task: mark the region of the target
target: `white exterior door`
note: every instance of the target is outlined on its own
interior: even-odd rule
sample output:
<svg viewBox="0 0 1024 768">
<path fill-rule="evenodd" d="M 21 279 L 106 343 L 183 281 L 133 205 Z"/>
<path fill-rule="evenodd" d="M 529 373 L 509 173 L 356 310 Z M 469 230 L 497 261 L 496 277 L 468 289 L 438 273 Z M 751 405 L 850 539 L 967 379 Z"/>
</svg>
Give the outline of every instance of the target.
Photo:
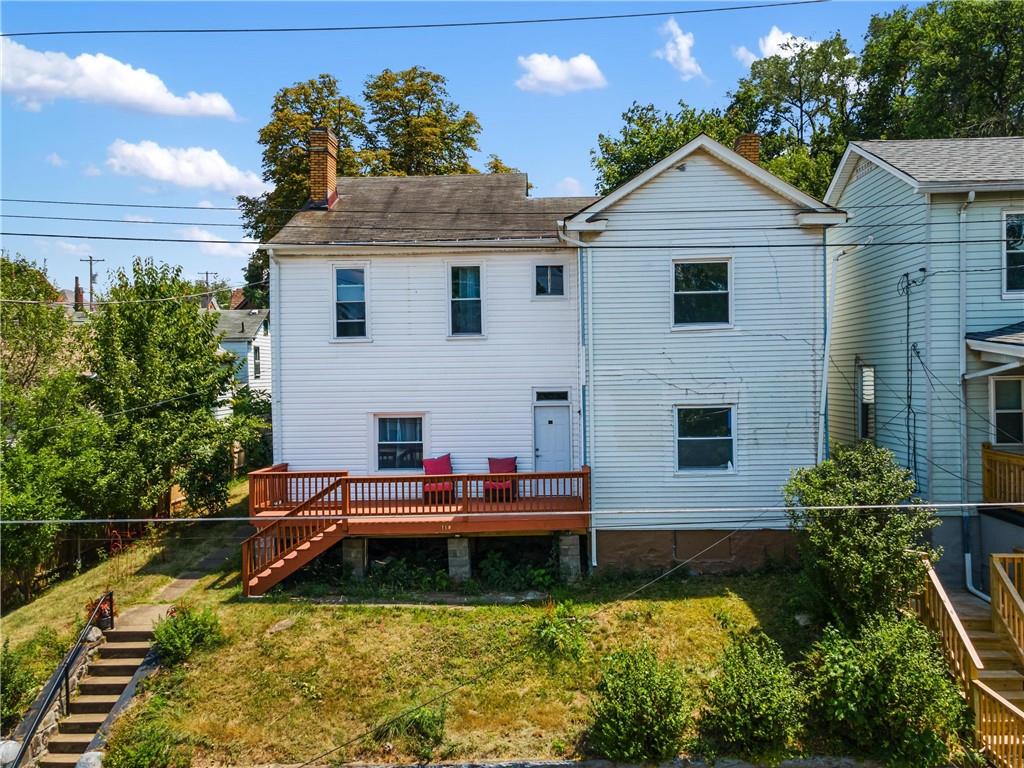
<svg viewBox="0 0 1024 768">
<path fill-rule="evenodd" d="M 570 426 L 570 405 L 535 405 L 534 413 L 535 472 L 550 472 L 569 471 L 572 467 Z"/>
</svg>

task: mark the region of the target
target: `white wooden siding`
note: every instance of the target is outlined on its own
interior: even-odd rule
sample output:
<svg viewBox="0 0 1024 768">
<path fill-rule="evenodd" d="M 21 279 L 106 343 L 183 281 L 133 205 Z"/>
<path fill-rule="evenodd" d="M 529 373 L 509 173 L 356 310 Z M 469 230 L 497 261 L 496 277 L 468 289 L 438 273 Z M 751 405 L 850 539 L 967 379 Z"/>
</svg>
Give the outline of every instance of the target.
<svg viewBox="0 0 1024 768">
<path fill-rule="evenodd" d="M 247 365 L 249 386 L 254 390 L 270 394 L 272 390 L 273 358 L 271 332 L 268 328 L 267 334 L 261 329 L 254 338 L 252 343 L 249 347 Z M 254 352 L 256 348 L 260 349 L 261 374 L 259 379 L 255 378 Z"/>
<path fill-rule="evenodd" d="M 823 313 L 821 228 L 797 229 L 793 204 L 703 152 L 686 157 L 685 170 L 667 171 L 607 210 L 608 228 L 593 241 L 592 257 L 592 364 L 591 375 L 593 502 L 596 510 L 636 510 L 635 515 L 594 516 L 594 527 L 731 528 L 756 517 L 756 528 L 785 527 L 785 516 L 703 512 L 682 516 L 657 513 L 658 509 L 781 505 L 781 489 L 792 469 L 815 462 Z M 728 257 L 732 262 L 732 329 L 685 330 L 672 328 L 672 259 Z M 674 434 L 675 406 L 735 405 L 735 471 L 677 471 Z M 678 213 L 679 209 L 699 209 L 703 212 Z"/>
<path fill-rule="evenodd" d="M 273 420 L 276 461 L 288 462 L 293 469 L 341 468 L 357 474 L 376 472 L 373 414 L 424 413 L 424 452 L 429 456 L 451 452 L 455 471 L 487 471 L 487 457 L 517 456 L 522 471 L 533 469 L 533 388 L 570 390 L 574 463 L 578 466 L 579 447 L 576 274 L 573 251 L 567 248 L 548 253 L 522 249 L 471 255 L 462 250 L 392 255 L 353 255 L 351 261 L 368 262 L 367 306 L 373 341 L 333 341 L 333 266 L 347 262 L 344 257 L 277 255 L 272 262 L 274 365 Z M 482 264 L 486 338 L 448 338 L 449 262 Z M 533 299 L 534 266 L 540 263 L 565 264 L 565 299 Z"/>
</svg>

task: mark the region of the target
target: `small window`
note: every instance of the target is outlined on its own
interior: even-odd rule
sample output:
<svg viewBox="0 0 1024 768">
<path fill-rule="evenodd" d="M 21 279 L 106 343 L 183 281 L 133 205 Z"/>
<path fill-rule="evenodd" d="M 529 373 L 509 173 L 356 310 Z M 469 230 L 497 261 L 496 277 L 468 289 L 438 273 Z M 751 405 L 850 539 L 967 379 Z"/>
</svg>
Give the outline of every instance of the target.
<svg viewBox="0 0 1024 768">
<path fill-rule="evenodd" d="M 857 371 L 857 393 L 858 409 L 856 415 L 858 440 L 875 440 L 875 369 L 874 365 L 858 364 Z"/>
<path fill-rule="evenodd" d="M 1024 444 L 1024 378 L 993 379 L 994 397 L 993 421 L 995 434 L 993 439 L 994 444 L 1015 445 Z"/>
<path fill-rule="evenodd" d="M 728 406 L 716 407 L 677 407 L 677 470 L 708 469 L 728 470 L 734 467 L 734 449 L 733 408 Z"/>
<path fill-rule="evenodd" d="M 378 417 L 377 422 L 378 429 L 377 442 L 377 465 L 379 470 L 388 470 L 421 469 L 423 457 L 422 417 Z"/>
<path fill-rule="evenodd" d="M 1005 271 L 1004 286 L 1005 291 L 1024 291 L 1024 212 L 1008 212 L 1005 217 L 1004 266 Z"/>
<path fill-rule="evenodd" d="M 674 267 L 673 322 L 675 326 L 706 325 L 730 324 L 729 273 L 730 265 L 728 261 L 705 261 L 683 262 L 676 261 Z"/>
<path fill-rule="evenodd" d="M 477 266 L 451 266 L 451 335 L 482 335 L 482 326 L 481 268 Z"/>
<path fill-rule="evenodd" d="M 254 345 L 253 350 L 253 378 L 258 380 L 261 376 L 261 368 L 260 347 Z"/>
<path fill-rule="evenodd" d="M 556 401 L 567 402 L 569 399 L 569 395 L 568 391 L 560 390 L 562 391 L 536 391 L 536 401 L 540 402 L 551 401 Z"/>
<path fill-rule="evenodd" d="M 361 268 L 335 268 L 336 296 L 336 338 L 363 338 L 367 337 L 366 311 L 365 270 Z"/>
<path fill-rule="evenodd" d="M 564 267 L 561 265 L 543 265 L 535 267 L 535 295 L 539 297 L 550 296 L 564 296 Z"/>
</svg>

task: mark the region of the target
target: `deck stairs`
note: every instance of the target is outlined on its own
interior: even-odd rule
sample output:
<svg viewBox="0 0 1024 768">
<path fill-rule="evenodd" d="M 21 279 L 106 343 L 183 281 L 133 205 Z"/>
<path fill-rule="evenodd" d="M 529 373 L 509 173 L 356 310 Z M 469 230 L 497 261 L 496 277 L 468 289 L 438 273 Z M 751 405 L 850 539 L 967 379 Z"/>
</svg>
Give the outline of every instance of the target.
<svg viewBox="0 0 1024 768">
<path fill-rule="evenodd" d="M 1024 662 L 1018 657 L 1008 636 L 993 619 L 992 610 L 989 604 L 965 591 L 950 591 L 950 600 L 962 624 L 984 667 L 978 673 L 976 678 L 998 692 L 1005 699 L 1020 708 L 1024 708 Z"/>
<path fill-rule="evenodd" d="M 67 768 L 76 764 L 104 722 L 150 649 L 153 631 L 138 629 L 111 629 L 104 632 L 105 640 L 99 647 L 97 657 L 88 663 L 86 676 L 81 679 L 69 703 L 69 713 L 58 721 L 56 734 L 50 738 L 36 765 L 40 768 Z"/>
</svg>

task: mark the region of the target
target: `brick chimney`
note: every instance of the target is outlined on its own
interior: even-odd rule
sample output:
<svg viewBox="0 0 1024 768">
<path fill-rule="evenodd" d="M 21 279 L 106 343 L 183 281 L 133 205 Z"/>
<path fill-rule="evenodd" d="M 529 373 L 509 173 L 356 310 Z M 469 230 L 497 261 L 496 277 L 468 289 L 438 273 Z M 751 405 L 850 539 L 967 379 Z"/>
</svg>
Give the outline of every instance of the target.
<svg viewBox="0 0 1024 768">
<path fill-rule="evenodd" d="M 75 281 L 73 307 L 73 311 L 82 311 L 84 307 L 84 290 L 80 284 L 79 276 L 75 276 Z"/>
<path fill-rule="evenodd" d="M 760 148 L 761 140 L 759 135 L 755 133 L 743 133 L 738 136 L 734 144 L 734 150 L 747 160 L 755 164 L 760 164 Z"/>
<path fill-rule="evenodd" d="M 309 182 L 311 207 L 330 207 L 337 195 L 337 160 L 338 140 L 330 128 L 314 128 L 309 135 Z"/>
</svg>

